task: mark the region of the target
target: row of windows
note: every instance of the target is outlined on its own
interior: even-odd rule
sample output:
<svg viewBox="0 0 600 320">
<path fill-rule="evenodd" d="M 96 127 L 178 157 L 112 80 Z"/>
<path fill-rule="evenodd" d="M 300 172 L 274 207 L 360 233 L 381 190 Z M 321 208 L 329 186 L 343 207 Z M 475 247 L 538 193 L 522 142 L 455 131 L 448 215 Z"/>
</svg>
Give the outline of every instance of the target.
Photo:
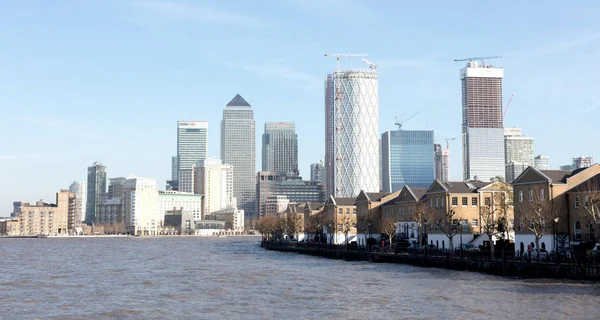
<svg viewBox="0 0 600 320">
<path fill-rule="evenodd" d="M 529 197 L 529 201 L 532 202 L 534 201 L 534 191 L 533 189 L 529 189 L 528 193 Z M 545 200 L 545 194 L 544 189 L 540 189 L 539 192 L 539 200 Z M 523 190 L 519 190 L 518 196 L 519 198 L 519 202 L 523 202 L 524 194 L 523 195 Z"/>
</svg>

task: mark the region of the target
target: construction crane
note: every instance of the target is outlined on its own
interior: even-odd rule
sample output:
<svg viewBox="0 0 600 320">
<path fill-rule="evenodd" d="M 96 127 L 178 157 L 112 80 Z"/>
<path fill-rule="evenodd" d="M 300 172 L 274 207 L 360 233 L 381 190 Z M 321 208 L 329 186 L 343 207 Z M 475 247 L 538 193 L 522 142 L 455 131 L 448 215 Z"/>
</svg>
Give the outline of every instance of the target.
<svg viewBox="0 0 600 320">
<path fill-rule="evenodd" d="M 337 53 L 335 54 L 325 54 L 324 56 L 328 58 L 329 57 L 336 57 L 337 63 L 337 71 L 340 72 L 341 70 L 340 61 L 342 57 L 365 57 L 369 55 L 367 54 L 358 53 L 342 54 Z"/>
<path fill-rule="evenodd" d="M 503 57 L 501 56 L 487 56 L 483 57 L 473 57 L 458 59 L 454 59 L 454 62 L 467 61 L 481 60 L 483 66 L 485 66 L 484 58 L 485 59 L 498 59 Z"/>
<path fill-rule="evenodd" d="M 456 139 L 454 138 L 445 138 L 441 140 L 445 140 L 446 142 L 446 151 L 449 151 L 449 141 L 452 141 Z"/>
<path fill-rule="evenodd" d="M 374 63 L 367 60 L 363 58 L 361 60 L 369 65 L 369 67 L 371 70 L 375 70 L 377 69 L 377 65 Z"/>
<path fill-rule="evenodd" d="M 407 121 L 413 118 L 419 114 L 426 109 L 422 109 L 420 110 L 414 114 L 407 118 L 402 121 L 399 121 L 398 117 L 395 117 L 396 122 L 394 124 L 398 126 L 398 130 L 402 130 L 402 125 Z"/>
<path fill-rule="evenodd" d="M 506 107 L 503 114 L 503 120 L 505 117 L 507 112 L 513 98 L 514 94 L 512 94 L 511 97 L 510 97 Z"/>
</svg>

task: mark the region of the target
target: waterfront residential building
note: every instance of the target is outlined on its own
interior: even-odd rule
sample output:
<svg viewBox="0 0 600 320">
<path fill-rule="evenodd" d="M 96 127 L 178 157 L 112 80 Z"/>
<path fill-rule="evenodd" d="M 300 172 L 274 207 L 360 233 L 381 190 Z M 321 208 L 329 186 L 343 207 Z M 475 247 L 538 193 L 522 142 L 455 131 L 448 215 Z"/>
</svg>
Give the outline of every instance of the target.
<svg viewBox="0 0 600 320">
<path fill-rule="evenodd" d="M 548 170 L 550 169 L 549 158 L 548 156 L 542 155 L 537 155 L 534 159 L 534 167 L 538 170 Z"/>
<path fill-rule="evenodd" d="M 434 179 L 435 174 L 434 153 L 434 132 L 430 130 L 395 130 L 393 131 L 388 131 L 382 134 L 382 166 L 383 188 L 383 192 L 391 192 L 400 190 L 406 184 L 416 187 L 428 187 Z"/>
<path fill-rule="evenodd" d="M 57 220 L 58 228 L 63 229 L 66 227 L 67 232 L 71 234 L 75 231 L 75 228 L 81 227 L 80 212 L 75 211 L 77 210 L 76 194 L 67 190 L 60 190 L 56 196 L 56 203 L 58 211 L 58 216 L 59 216 Z M 66 220 L 63 218 L 66 217 Z"/>
<path fill-rule="evenodd" d="M 137 235 L 157 235 L 160 233 L 164 219 L 164 213 L 160 212 L 158 206 L 158 187 L 155 179 L 141 178 L 131 176 L 125 181 L 124 190 L 124 196 L 122 200 L 123 208 L 123 214 L 127 231 L 132 234 Z"/>
<path fill-rule="evenodd" d="M 591 176 L 566 192 L 569 216 L 568 223 L 570 229 L 568 233 L 571 235 L 569 239 L 572 245 L 587 243 L 592 245 L 600 242 L 599 234 L 600 226 L 600 220 L 598 216 L 600 207 L 600 173 L 595 173 L 591 172 Z"/>
<path fill-rule="evenodd" d="M 435 144 L 434 147 L 435 178 L 443 182 L 448 181 L 449 163 L 449 154 L 448 150 L 442 150 L 442 146 L 439 144 Z"/>
<path fill-rule="evenodd" d="M 184 215 L 188 215 L 197 220 L 202 220 L 203 194 L 197 194 L 173 191 L 158 191 L 158 206 L 159 214 L 166 215 L 168 211 L 179 210 Z"/>
<path fill-rule="evenodd" d="M 357 229 L 357 219 L 356 198 L 352 197 L 341 197 L 335 198 L 330 196 L 325 204 L 325 226 L 324 226 L 327 243 L 342 244 L 346 242 L 346 235 L 348 238 L 348 243 L 356 241 Z"/>
<path fill-rule="evenodd" d="M 405 185 L 396 198 L 382 205 L 381 210 L 382 220 L 390 219 L 396 222 L 397 240 L 402 239 L 413 243 L 417 243 L 421 245 L 426 244 L 427 240 L 425 231 L 419 229 L 419 219 L 416 213 L 423 214 L 423 220 L 428 220 L 422 212 L 425 209 L 427 188 L 415 188 Z"/>
<path fill-rule="evenodd" d="M 298 141 L 294 122 L 265 122 L 264 133 L 262 137 L 262 171 L 272 171 L 277 172 L 298 174 Z"/>
<path fill-rule="evenodd" d="M 535 251 L 535 235 L 526 227 L 527 216 L 540 216 L 545 226 L 544 234 L 539 241 L 540 247 L 550 251 L 560 248 L 566 248 L 579 243 L 581 240 L 576 222 L 578 218 L 574 219 L 570 213 L 570 208 L 574 208 L 576 201 L 579 205 L 581 199 L 576 199 L 580 190 L 575 187 L 600 173 L 600 165 L 596 164 L 589 167 L 576 170 L 538 170 L 532 167 L 527 168 L 522 174 L 513 181 L 513 192 L 515 216 L 515 249 L 521 254 L 525 253 L 530 244 Z M 572 198 L 568 199 L 570 194 Z"/>
<path fill-rule="evenodd" d="M 222 164 L 221 160 L 209 158 L 199 162 L 198 167 L 196 170 L 195 187 L 195 192 L 204 195 L 201 214 L 205 216 L 223 209 L 236 206 L 235 199 L 233 195 L 233 183 L 234 171 L 232 166 L 228 164 Z"/>
<path fill-rule="evenodd" d="M 431 184 L 422 200 L 426 201 L 425 206 L 421 209 L 428 216 L 429 223 L 427 227 L 427 242 L 436 246 L 441 249 L 459 248 L 461 244 L 472 244 L 478 246 L 490 241 L 487 234 L 483 233 L 485 220 L 490 224 L 504 218 L 504 230 L 496 228 L 492 241 L 494 242 L 500 239 L 513 240 L 514 236 L 513 228 L 514 220 L 512 205 L 512 189 L 511 185 L 501 181 L 487 182 L 478 181 L 456 182 L 443 182 L 436 180 Z M 482 215 L 483 210 L 491 210 L 491 219 L 485 219 Z"/>
<path fill-rule="evenodd" d="M 378 76 L 376 70 L 346 70 L 334 72 L 333 76 L 328 76 L 326 81 L 325 118 L 325 154 L 327 194 L 336 197 L 356 197 L 361 190 L 376 192 L 380 190 L 380 182 L 379 175 L 380 165 L 378 127 Z"/>
<path fill-rule="evenodd" d="M 534 165 L 534 141 L 533 137 L 529 137 L 523 136 L 520 128 L 504 128 L 504 141 L 505 163 L 505 181 L 511 182 L 530 165 Z"/>
<path fill-rule="evenodd" d="M 396 198 L 400 192 L 399 190 L 392 193 L 388 192 L 382 192 L 374 193 L 361 191 L 359 195 L 355 199 L 357 214 L 357 226 L 360 231 L 358 234 L 358 244 L 363 246 L 367 244 L 366 240 L 369 238 L 379 239 L 382 232 L 382 224 L 381 213 L 382 205 L 384 205 Z"/>
<path fill-rule="evenodd" d="M 69 215 L 74 216 L 75 203 L 74 202 L 75 196 L 67 190 L 62 190 L 56 194 L 56 204 L 45 203 L 43 200 L 37 202 L 23 203 L 21 207 L 21 211 L 18 216 L 19 218 L 19 228 L 22 235 L 65 235 L 69 233 Z"/>
<path fill-rule="evenodd" d="M 593 159 L 592 157 L 576 157 L 578 158 L 573 158 L 572 170 L 576 170 L 582 168 L 586 168 L 591 166 L 594 164 Z"/>
<path fill-rule="evenodd" d="M 229 207 L 213 212 L 207 216 L 207 220 L 218 221 L 225 221 L 224 229 L 243 230 L 245 226 L 244 211 L 238 209 L 234 207 Z"/>
<path fill-rule="evenodd" d="M 314 163 L 310 165 L 310 180 L 313 181 L 322 182 L 323 180 L 323 164 L 322 162 L 320 163 Z"/>
<path fill-rule="evenodd" d="M 0 219 L 0 236 L 17 236 L 21 235 L 19 220 L 18 218 L 10 218 L 8 219 Z"/>
<path fill-rule="evenodd" d="M 466 67 L 460 70 L 460 77 L 462 85 L 462 133 L 463 155 L 463 180 L 474 180 L 489 181 L 497 176 L 505 177 L 504 138 L 502 104 L 502 81 L 504 73 L 502 68 L 496 68 L 490 65 L 481 65 L 475 61 L 469 61 Z"/>
<path fill-rule="evenodd" d="M 69 186 L 69 191 L 75 194 L 75 211 L 76 219 L 79 221 L 78 226 L 85 220 L 86 206 L 86 185 L 85 181 L 75 181 Z"/>
<path fill-rule="evenodd" d="M 98 219 L 96 224 L 119 224 L 124 225 L 122 199 L 123 198 L 107 198 L 103 199 L 98 209 Z"/>
<path fill-rule="evenodd" d="M 276 216 L 282 213 L 287 208 L 291 201 L 286 196 L 282 195 L 269 195 L 266 200 L 264 205 L 265 215 L 268 216 Z"/>
<path fill-rule="evenodd" d="M 190 170 L 196 165 L 198 161 L 205 159 L 207 155 L 208 143 L 208 121 L 177 121 L 177 154 L 176 158 L 177 164 L 177 174 L 175 175 L 175 179 L 179 179 L 181 169 L 182 170 Z M 186 192 L 192 192 L 185 190 L 179 190 Z M 172 173 L 172 180 L 173 178 L 173 171 Z"/>
<path fill-rule="evenodd" d="M 92 225 L 95 221 L 97 213 L 97 209 L 101 202 L 102 197 L 106 191 L 106 166 L 96 162 L 87 169 L 87 181 L 86 188 L 87 186 L 86 203 L 86 214 L 85 221 L 87 225 Z"/>
<path fill-rule="evenodd" d="M 237 207 L 245 212 L 246 218 L 255 218 L 256 182 L 256 162 L 255 126 L 254 113 L 249 103 L 238 94 L 226 105 L 223 111 L 223 119 L 221 122 L 221 140 L 220 144 L 221 160 L 225 163 L 233 166 L 233 192 L 234 196 L 237 200 Z"/>
<path fill-rule="evenodd" d="M 195 164 L 191 168 L 187 169 L 179 169 L 178 187 L 178 191 L 188 193 L 196 193 L 194 188 L 196 184 L 195 180 L 197 169 Z"/>
<path fill-rule="evenodd" d="M 276 195 L 286 196 L 289 201 L 294 203 L 313 202 L 324 202 L 325 199 L 323 185 L 317 181 L 310 181 L 302 180 L 302 177 L 293 175 L 289 176 L 283 173 L 261 171 L 257 173 L 256 198 L 257 205 L 256 210 L 260 217 L 267 215 L 266 214 L 265 204 L 269 196 Z"/>
</svg>

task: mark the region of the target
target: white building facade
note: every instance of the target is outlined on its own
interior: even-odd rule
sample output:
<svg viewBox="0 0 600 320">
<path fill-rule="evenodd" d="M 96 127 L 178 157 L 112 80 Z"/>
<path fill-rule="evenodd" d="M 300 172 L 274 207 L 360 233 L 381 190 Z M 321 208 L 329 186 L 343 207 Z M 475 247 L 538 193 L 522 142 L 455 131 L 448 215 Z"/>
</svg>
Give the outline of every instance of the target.
<svg viewBox="0 0 600 320">
<path fill-rule="evenodd" d="M 158 190 L 158 186 L 155 179 L 132 177 L 127 178 L 124 185 L 124 195 L 122 203 L 123 207 L 123 213 L 127 230 L 129 232 L 136 235 L 158 235 L 161 230 L 164 219 L 164 215 L 159 211 Z"/>
<path fill-rule="evenodd" d="M 75 214 L 78 218 L 80 222 L 85 221 L 86 199 L 86 195 L 87 191 L 86 186 L 86 181 L 75 181 L 69 186 L 69 191 L 75 194 L 76 197 L 75 202 Z"/>
<path fill-rule="evenodd" d="M 194 220 L 202 220 L 202 206 L 203 194 L 197 194 L 173 191 L 158 191 L 158 206 L 160 214 L 165 215 L 168 211 L 177 210 L 181 210 L 183 214 L 188 214 L 194 217 Z"/>
<path fill-rule="evenodd" d="M 376 70 L 346 70 L 339 72 L 334 72 L 333 78 L 329 78 L 326 82 L 326 164 L 327 190 L 337 197 L 348 197 L 357 196 L 361 190 L 368 192 L 378 192 L 380 188 L 379 176 L 380 172 L 378 106 L 378 76 Z M 332 100 L 327 98 L 333 94 Z"/>
<path fill-rule="evenodd" d="M 222 164 L 221 160 L 208 158 L 199 162 L 196 170 L 195 187 L 195 192 L 204 195 L 204 199 L 201 214 L 205 216 L 225 208 L 236 206 L 235 199 L 233 196 L 233 166 L 226 164 Z"/>
<path fill-rule="evenodd" d="M 265 206 L 265 215 L 275 216 L 283 212 L 287 209 L 290 202 L 286 196 L 278 195 L 269 195 L 266 201 Z"/>
</svg>

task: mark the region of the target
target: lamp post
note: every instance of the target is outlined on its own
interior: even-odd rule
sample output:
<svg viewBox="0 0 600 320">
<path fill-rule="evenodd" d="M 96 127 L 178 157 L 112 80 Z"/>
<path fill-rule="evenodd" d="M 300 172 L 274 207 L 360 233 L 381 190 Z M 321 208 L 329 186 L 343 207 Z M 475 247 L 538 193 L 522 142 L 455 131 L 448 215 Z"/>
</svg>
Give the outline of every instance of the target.
<svg viewBox="0 0 600 320">
<path fill-rule="evenodd" d="M 328 224 L 329 240 L 329 251 L 331 251 L 332 234 L 332 224 L 330 223 Z"/>
<path fill-rule="evenodd" d="M 557 225 L 559 221 L 559 217 L 555 217 L 553 220 L 553 230 L 554 244 L 554 248 L 556 256 L 556 262 L 558 265 L 559 261 L 558 242 L 557 235 Z"/>
<path fill-rule="evenodd" d="M 346 229 L 345 227 L 345 235 L 346 249 L 347 253 L 349 251 L 348 244 L 348 233 L 350 229 L 350 223 L 347 221 L 345 225 Z"/>
<path fill-rule="evenodd" d="M 369 246 L 369 242 L 368 241 L 371 237 L 371 224 L 372 226 L 370 219 L 367 224 L 368 228 L 368 233 L 369 237 L 365 240 L 368 240 L 366 241 L 366 245 Z M 370 252 L 370 248 L 368 248 L 369 253 Z"/>
</svg>

